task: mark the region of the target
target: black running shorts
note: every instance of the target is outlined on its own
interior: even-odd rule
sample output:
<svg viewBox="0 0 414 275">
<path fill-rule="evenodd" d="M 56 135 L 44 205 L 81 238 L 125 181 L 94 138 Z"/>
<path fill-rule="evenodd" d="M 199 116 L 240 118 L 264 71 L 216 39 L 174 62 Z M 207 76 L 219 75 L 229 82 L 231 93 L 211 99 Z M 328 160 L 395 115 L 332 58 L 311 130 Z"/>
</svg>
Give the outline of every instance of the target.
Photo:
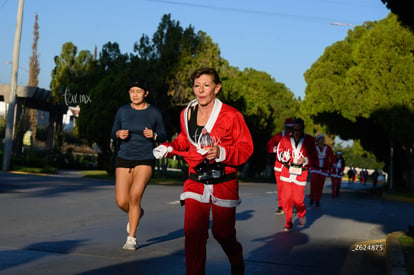
<svg viewBox="0 0 414 275">
<path fill-rule="evenodd" d="M 115 166 L 117 168 L 133 168 L 137 166 L 142 165 L 151 166 L 153 169 L 155 166 L 156 161 L 155 159 L 137 160 L 129 160 L 118 157 L 116 157 Z"/>
</svg>

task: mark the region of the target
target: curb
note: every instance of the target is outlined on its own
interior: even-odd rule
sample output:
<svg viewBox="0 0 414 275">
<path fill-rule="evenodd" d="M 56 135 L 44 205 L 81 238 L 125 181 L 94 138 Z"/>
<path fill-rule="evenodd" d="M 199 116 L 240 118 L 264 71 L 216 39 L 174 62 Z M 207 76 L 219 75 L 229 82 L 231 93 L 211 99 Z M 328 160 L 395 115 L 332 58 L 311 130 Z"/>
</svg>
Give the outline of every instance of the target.
<svg viewBox="0 0 414 275">
<path fill-rule="evenodd" d="M 401 247 L 398 237 L 403 233 L 401 231 L 398 231 L 387 234 L 386 239 L 385 253 L 387 269 L 387 274 L 394 275 L 407 275 L 407 268 Z M 403 202 L 414 203 L 414 198 L 405 197 L 391 194 L 386 192 L 382 192 L 382 198 L 389 200 L 398 201 Z"/>
<path fill-rule="evenodd" d="M 386 192 L 382 192 L 382 197 L 385 199 L 397 201 L 403 202 L 414 203 L 414 198 L 401 196 L 390 194 Z"/>
<path fill-rule="evenodd" d="M 405 261 L 401 247 L 398 237 L 400 236 L 401 232 L 397 231 L 389 234 L 387 234 L 386 241 L 386 249 L 385 253 L 387 269 L 387 274 L 398 275 L 407 275 L 407 269 Z"/>
</svg>

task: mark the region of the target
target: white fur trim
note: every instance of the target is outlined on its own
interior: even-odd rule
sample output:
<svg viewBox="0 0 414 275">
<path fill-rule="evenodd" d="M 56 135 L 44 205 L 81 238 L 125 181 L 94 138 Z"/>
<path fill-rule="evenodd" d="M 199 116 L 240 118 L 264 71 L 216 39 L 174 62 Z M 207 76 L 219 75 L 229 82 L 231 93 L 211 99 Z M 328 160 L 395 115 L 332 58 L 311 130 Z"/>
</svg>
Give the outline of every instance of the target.
<svg viewBox="0 0 414 275">
<path fill-rule="evenodd" d="M 215 159 L 216 162 L 223 162 L 226 158 L 226 152 L 225 148 L 221 147 L 222 146 L 218 146 L 220 151 L 220 157 Z"/>
<path fill-rule="evenodd" d="M 281 172 L 283 167 L 284 166 L 278 167 L 275 166 L 274 169 L 274 171 Z"/>
<path fill-rule="evenodd" d="M 202 195 L 197 193 L 188 191 L 186 192 L 181 193 L 180 198 L 181 201 L 183 201 L 190 198 L 198 201 L 204 203 L 209 203 L 211 198 L 212 203 L 219 206 L 231 208 L 236 207 L 241 204 L 241 200 L 230 200 L 222 199 L 218 198 L 213 195 L 213 185 L 204 185 L 204 191 Z"/>
<path fill-rule="evenodd" d="M 213 109 L 207 122 L 204 128 L 210 133 L 216 121 L 221 110 L 223 104 L 220 100 L 216 98 L 215 101 Z M 198 104 L 198 101 L 194 98 L 187 106 L 184 113 L 182 114 L 186 117 L 184 117 L 185 126 L 188 139 L 195 147 L 199 149 L 200 148 L 199 143 L 199 141 L 195 142 L 194 143 L 192 139 L 190 136 L 188 128 L 188 121 L 187 119 L 189 110 L 193 107 Z M 201 134 L 200 137 L 201 139 Z"/>
<path fill-rule="evenodd" d="M 323 171 L 319 169 L 317 170 L 313 170 L 309 171 L 312 173 L 310 174 L 314 173 L 322 175 L 327 176 L 330 174 L 328 173 Z"/>
<path fill-rule="evenodd" d="M 307 182 L 305 181 L 299 181 L 297 180 L 297 176 L 295 175 L 290 175 L 290 177 L 289 178 L 282 176 L 281 175 L 280 179 L 285 182 L 292 183 L 302 186 L 306 186 Z"/>
</svg>

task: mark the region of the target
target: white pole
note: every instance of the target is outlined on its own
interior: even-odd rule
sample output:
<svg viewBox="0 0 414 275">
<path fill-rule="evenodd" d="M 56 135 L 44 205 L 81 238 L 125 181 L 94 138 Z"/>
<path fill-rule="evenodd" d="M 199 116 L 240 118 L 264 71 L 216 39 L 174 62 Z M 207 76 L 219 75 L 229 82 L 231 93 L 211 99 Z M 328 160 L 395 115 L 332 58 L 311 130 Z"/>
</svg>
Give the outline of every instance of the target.
<svg viewBox="0 0 414 275">
<path fill-rule="evenodd" d="M 16 27 L 14 45 L 13 51 L 12 70 L 10 84 L 10 89 L 9 104 L 7 114 L 6 126 L 4 151 L 3 158 L 3 170 L 7 172 L 10 168 L 10 158 L 12 149 L 13 141 L 14 130 L 15 116 L 15 107 L 17 84 L 17 79 L 19 63 L 19 58 L 21 39 L 22 22 L 23 18 L 23 12 L 24 0 L 19 0 Z"/>
</svg>

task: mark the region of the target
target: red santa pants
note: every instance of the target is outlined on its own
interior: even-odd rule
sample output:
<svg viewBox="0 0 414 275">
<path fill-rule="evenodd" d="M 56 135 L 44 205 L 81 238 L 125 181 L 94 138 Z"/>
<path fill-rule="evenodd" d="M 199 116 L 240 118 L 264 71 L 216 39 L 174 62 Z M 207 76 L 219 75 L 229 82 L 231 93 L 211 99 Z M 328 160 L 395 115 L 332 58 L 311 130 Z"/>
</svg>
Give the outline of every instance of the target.
<svg viewBox="0 0 414 275">
<path fill-rule="evenodd" d="M 338 177 L 331 177 L 332 187 L 332 197 L 334 198 L 339 196 L 339 193 L 341 185 L 341 181 L 342 179 Z"/>
<path fill-rule="evenodd" d="M 278 207 L 282 207 L 283 209 L 283 199 L 282 194 L 283 186 L 282 182 L 283 183 L 280 179 L 281 172 L 275 171 L 275 176 L 277 188 L 278 196 Z"/>
<path fill-rule="evenodd" d="M 210 215 L 210 208 L 212 211 L 212 233 L 214 237 L 220 244 L 227 256 L 231 265 L 241 264 L 243 261 L 242 245 L 237 241 L 236 236 L 235 224 L 236 218 L 236 209 L 218 206 L 211 203 L 202 203 L 193 199 L 185 199 L 185 217 L 184 224 L 185 242 L 186 272 L 187 275 L 198 274 L 205 274 L 206 254 L 206 244 L 209 236 L 208 234 Z"/>
<path fill-rule="evenodd" d="M 290 228 L 293 226 L 292 219 L 293 206 L 295 206 L 299 218 L 303 218 L 306 213 L 306 208 L 304 203 L 305 193 L 305 186 L 295 184 L 295 183 L 283 181 L 283 191 L 282 195 L 284 204 L 283 207 L 285 214 L 285 226 Z"/>
<path fill-rule="evenodd" d="M 319 202 L 321 198 L 325 180 L 326 176 L 318 173 L 313 172 L 315 173 L 311 173 L 310 189 L 310 193 L 309 198 L 315 201 L 315 202 Z"/>
</svg>

